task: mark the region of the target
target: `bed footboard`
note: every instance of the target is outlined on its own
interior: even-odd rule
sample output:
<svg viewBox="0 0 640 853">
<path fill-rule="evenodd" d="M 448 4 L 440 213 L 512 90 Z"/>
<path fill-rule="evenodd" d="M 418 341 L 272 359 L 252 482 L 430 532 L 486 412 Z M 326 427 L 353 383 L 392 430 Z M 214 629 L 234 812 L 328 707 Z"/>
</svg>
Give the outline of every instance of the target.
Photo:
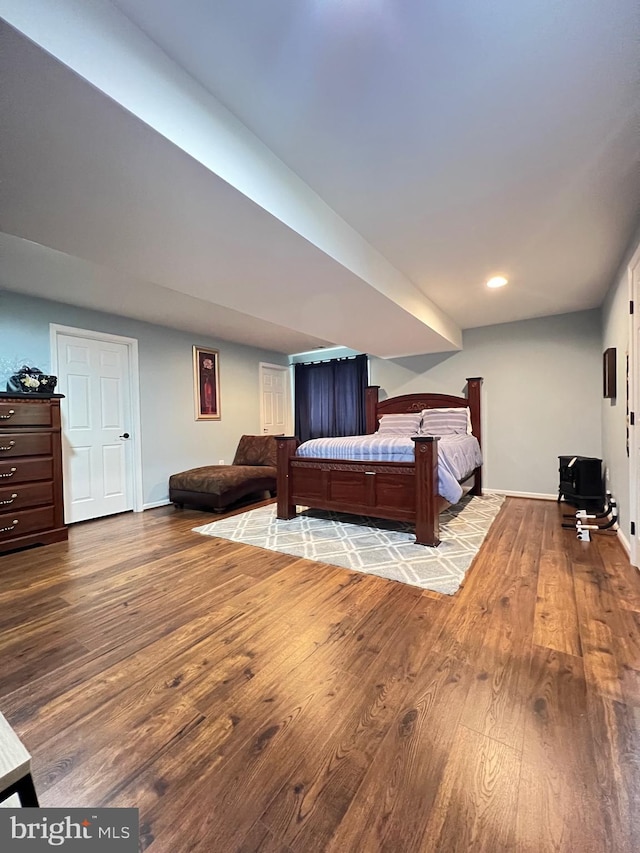
<svg viewBox="0 0 640 853">
<path fill-rule="evenodd" d="M 420 436 L 415 438 L 415 462 L 398 463 L 305 458 L 295 456 L 298 443 L 296 437 L 279 437 L 277 441 L 278 449 L 277 518 L 290 519 L 296 516 L 297 504 L 315 508 L 409 522 L 415 525 L 417 543 L 431 546 L 439 544 L 438 519 L 440 509 L 444 502 L 437 494 L 438 437 Z"/>
</svg>

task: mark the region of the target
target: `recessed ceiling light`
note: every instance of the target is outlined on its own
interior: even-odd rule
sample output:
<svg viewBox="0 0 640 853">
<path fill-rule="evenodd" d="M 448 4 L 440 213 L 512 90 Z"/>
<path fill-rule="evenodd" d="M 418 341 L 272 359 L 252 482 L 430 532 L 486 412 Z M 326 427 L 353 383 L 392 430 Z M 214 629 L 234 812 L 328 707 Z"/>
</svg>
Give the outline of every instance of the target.
<svg viewBox="0 0 640 853">
<path fill-rule="evenodd" d="M 486 286 L 490 288 L 499 288 L 504 286 L 508 283 L 508 279 L 503 276 L 495 276 L 486 281 Z"/>
</svg>

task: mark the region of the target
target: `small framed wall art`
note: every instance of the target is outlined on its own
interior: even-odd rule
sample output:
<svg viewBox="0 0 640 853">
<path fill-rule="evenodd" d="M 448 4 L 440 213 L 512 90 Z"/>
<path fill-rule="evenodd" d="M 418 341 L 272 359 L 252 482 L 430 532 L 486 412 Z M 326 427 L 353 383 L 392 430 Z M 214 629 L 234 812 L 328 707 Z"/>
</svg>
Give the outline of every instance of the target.
<svg viewBox="0 0 640 853">
<path fill-rule="evenodd" d="M 193 346 L 193 355 L 194 388 L 195 408 L 195 420 L 220 420 L 219 359 L 219 351 L 208 348 Z"/>
<path fill-rule="evenodd" d="M 615 399 L 617 394 L 616 371 L 616 348 L 608 348 L 603 355 L 603 394 L 604 398 Z"/>
</svg>

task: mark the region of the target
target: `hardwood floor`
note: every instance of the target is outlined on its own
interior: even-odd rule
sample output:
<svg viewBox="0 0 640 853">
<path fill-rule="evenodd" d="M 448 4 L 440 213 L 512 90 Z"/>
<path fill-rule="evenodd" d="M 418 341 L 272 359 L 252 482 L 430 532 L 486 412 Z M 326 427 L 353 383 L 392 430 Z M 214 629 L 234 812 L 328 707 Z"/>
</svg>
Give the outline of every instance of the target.
<svg viewBox="0 0 640 853">
<path fill-rule="evenodd" d="M 598 534 L 587 544 L 561 528 L 559 508 L 553 503 L 508 498 L 461 590 L 453 597 L 192 533 L 203 514 L 168 507 L 74 526 L 68 542 L 0 557 L 0 707 L 32 753 L 36 786 L 43 806 L 138 806 L 143 847 L 155 853 L 292 853 L 527 852 L 633 853 L 640 849 L 640 578 L 613 535 Z"/>
</svg>

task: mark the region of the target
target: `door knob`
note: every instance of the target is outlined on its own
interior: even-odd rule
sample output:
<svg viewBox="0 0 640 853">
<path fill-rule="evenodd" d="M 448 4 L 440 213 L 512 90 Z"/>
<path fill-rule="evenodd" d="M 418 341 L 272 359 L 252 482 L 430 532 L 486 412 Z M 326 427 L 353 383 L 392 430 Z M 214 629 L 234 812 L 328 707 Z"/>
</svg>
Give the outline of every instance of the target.
<svg viewBox="0 0 640 853">
<path fill-rule="evenodd" d="M 128 439 L 130 438 L 130 434 L 127 432 L 126 432 L 119 436 L 119 437 L 123 439 Z"/>
</svg>

